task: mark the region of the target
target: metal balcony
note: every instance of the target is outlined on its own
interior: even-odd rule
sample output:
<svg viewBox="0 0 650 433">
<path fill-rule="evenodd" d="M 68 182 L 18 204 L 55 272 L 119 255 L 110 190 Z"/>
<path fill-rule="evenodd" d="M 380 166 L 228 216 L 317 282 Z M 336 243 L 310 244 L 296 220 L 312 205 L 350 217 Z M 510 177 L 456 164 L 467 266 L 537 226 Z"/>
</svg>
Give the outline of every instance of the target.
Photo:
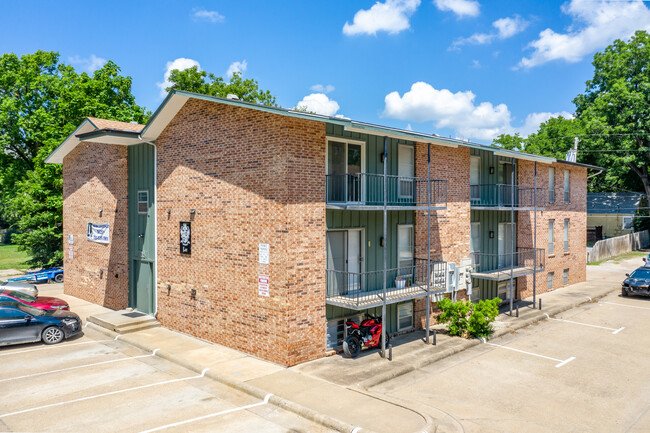
<svg viewBox="0 0 650 433">
<path fill-rule="evenodd" d="M 389 210 L 446 209 L 447 205 L 447 180 L 420 178 L 416 177 L 386 176 L 382 174 L 360 173 L 356 174 L 326 175 L 326 181 L 327 207 L 335 209 L 370 210 L 383 210 L 384 199 Z"/>
<path fill-rule="evenodd" d="M 502 281 L 509 279 L 512 274 L 514 278 L 534 273 L 543 271 L 545 266 L 545 256 L 544 249 L 522 248 L 518 247 L 516 252 L 512 253 L 495 254 L 485 253 L 471 253 L 472 267 L 472 277 L 479 279 Z"/>
<path fill-rule="evenodd" d="M 327 287 L 326 296 L 327 304 L 355 310 L 362 310 L 383 305 L 382 304 L 384 270 L 354 273 L 327 269 L 326 282 Z M 427 259 L 414 259 L 411 266 L 390 269 L 386 270 L 386 304 L 424 297 L 427 293 Z M 431 261 L 430 289 L 431 293 L 445 289 L 447 262 Z"/>
<path fill-rule="evenodd" d="M 472 209 L 514 210 L 532 210 L 542 208 L 547 199 L 545 188 L 505 184 L 483 184 L 479 185 L 470 185 L 470 201 Z"/>
</svg>

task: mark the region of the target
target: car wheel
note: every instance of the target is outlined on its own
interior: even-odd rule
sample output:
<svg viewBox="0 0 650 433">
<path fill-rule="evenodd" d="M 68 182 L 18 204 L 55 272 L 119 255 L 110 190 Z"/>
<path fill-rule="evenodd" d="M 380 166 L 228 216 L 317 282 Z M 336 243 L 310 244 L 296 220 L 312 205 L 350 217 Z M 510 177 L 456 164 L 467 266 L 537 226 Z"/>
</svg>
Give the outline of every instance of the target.
<svg viewBox="0 0 650 433">
<path fill-rule="evenodd" d="M 57 274 L 54 279 L 55 282 L 58 283 L 62 283 L 64 280 L 64 276 L 61 272 L 61 274 Z"/>
<path fill-rule="evenodd" d="M 43 343 L 50 345 L 59 343 L 63 340 L 65 336 L 63 330 L 55 326 L 52 326 L 45 329 L 42 333 L 42 339 Z"/>
<path fill-rule="evenodd" d="M 628 297 L 629 295 L 625 288 L 622 288 L 621 293 L 622 296 L 624 297 Z"/>
<path fill-rule="evenodd" d="M 350 335 L 343 343 L 344 352 L 347 356 L 351 358 L 355 358 L 360 353 L 361 347 L 359 338 L 354 335 Z"/>
</svg>

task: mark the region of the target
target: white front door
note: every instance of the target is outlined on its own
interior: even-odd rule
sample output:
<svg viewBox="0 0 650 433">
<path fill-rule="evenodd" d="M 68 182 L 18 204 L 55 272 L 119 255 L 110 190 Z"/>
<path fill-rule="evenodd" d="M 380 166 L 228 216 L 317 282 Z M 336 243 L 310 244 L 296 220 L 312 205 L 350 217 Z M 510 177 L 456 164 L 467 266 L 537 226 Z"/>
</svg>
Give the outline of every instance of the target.
<svg viewBox="0 0 650 433">
<path fill-rule="evenodd" d="M 513 245 L 513 230 L 516 238 L 516 224 L 510 223 L 499 223 L 498 230 L 498 240 L 499 268 L 510 267 L 513 263 L 516 264 L 516 258 L 514 262 L 512 253 L 514 252 Z"/>
<path fill-rule="evenodd" d="M 348 292 L 352 291 L 356 291 L 360 289 L 362 284 L 362 266 L 363 262 L 362 235 L 362 230 L 348 230 L 347 253 L 348 288 Z"/>
<path fill-rule="evenodd" d="M 401 145 L 399 146 L 398 163 L 399 190 L 399 198 L 412 198 L 414 195 L 414 184 L 413 179 L 415 174 L 414 163 L 414 150 L 413 146 Z"/>
</svg>

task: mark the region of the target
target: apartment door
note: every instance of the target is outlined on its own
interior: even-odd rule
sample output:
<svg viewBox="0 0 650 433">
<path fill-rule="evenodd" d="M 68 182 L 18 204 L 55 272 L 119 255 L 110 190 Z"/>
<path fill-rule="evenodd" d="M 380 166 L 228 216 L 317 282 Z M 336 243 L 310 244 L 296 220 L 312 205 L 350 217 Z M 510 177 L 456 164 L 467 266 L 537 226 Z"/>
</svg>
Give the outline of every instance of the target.
<svg viewBox="0 0 650 433">
<path fill-rule="evenodd" d="M 501 202 L 506 206 L 512 205 L 513 201 L 513 192 L 515 195 L 514 200 L 517 201 L 516 192 L 517 190 L 513 191 L 513 177 L 514 179 L 514 184 L 516 184 L 516 166 L 513 164 L 504 162 L 499 164 L 499 184 L 502 184 L 500 194 Z"/>
<path fill-rule="evenodd" d="M 407 145 L 400 145 L 398 152 L 398 166 L 399 188 L 398 194 L 400 199 L 413 199 L 415 191 L 414 190 L 414 184 L 413 179 L 415 175 L 414 158 L 414 147 Z"/>
<path fill-rule="evenodd" d="M 516 258 L 513 253 L 516 252 L 513 241 L 513 231 L 516 240 L 516 223 L 499 223 L 498 228 L 498 262 L 499 268 L 506 268 L 512 265 L 516 265 Z"/>
<path fill-rule="evenodd" d="M 362 289 L 363 279 L 363 233 L 362 229 L 353 229 L 351 230 L 336 230 L 327 232 L 327 256 L 328 282 L 328 295 L 332 296 L 345 295 Z"/>
<path fill-rule="evenodd" d="M 332 202 L 357 202 L 362 201 L 363 190 L 362 185 L 364 181 L 361 175 L 364 169 L 364 144 L 359 142 L 352 142 L 329 140 L 328 145 L 327 167 L 328 169 L 328 200 Z"/>
</svg>

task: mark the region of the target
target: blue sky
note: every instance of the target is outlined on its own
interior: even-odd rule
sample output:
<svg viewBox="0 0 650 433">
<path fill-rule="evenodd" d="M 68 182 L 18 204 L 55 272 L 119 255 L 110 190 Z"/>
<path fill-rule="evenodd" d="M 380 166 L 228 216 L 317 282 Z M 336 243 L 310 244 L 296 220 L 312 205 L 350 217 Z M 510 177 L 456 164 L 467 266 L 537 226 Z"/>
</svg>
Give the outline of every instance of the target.
<svg viewBox="0 0 650 433">
<path fill-rule="evenodd" d="M 295 1 L 169 1 L 147 2 L 115 0 L 108 2 L 71 1 L 41 2 L 24 0 L 19 2 L 1 2 L 0 11 L 4 19 L 0 31 L 0 53 L 13 52 L 19 55 L 42 49 L 60 52 L 61 60 L 89 72 L 109 59 L 117 63 L 125 75 L 133 76 L 133 89 L 137 102 L 153 111 L 162 100 L 161 84 L 169 67 L 186 67 L 197 63 L 202 69 L 222 76 L 236 69 L 273 93 L 282 107 L 304 106 L 313 111 L 402 128 L 489 143 L 496 134 L 520 132 L 525 135 L 536 130 L 538 123 L 553 115 L 569 115 L 575 110 L 571 100 L 585 88 L 585 81 L 592 77 L 592 55 L 618 38 L 627 39 L 638 29 L 650 30 L 650 3 L 636 0 L 504 1 L 471 0 Z"/>
</svg>

